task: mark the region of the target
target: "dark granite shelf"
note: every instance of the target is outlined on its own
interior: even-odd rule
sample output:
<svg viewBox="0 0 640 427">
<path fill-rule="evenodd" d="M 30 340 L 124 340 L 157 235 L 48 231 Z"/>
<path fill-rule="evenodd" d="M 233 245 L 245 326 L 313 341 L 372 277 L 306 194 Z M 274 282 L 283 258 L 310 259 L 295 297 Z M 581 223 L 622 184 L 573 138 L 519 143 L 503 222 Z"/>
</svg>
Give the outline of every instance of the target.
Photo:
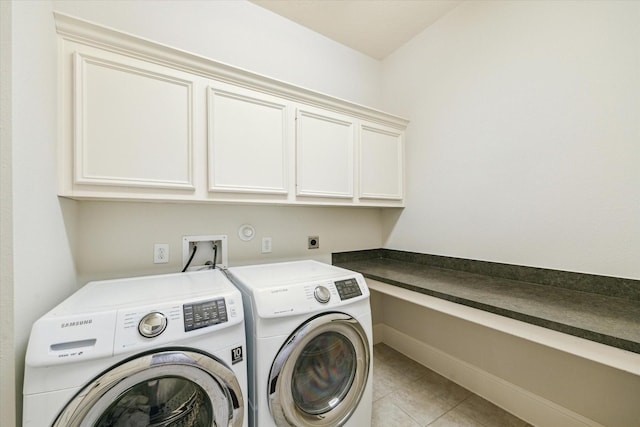
<svg viewBox="0 0 640 427">
<path fill-rule="evenodd" d="M 408 257 L 386 250 L 334 254 L 333 261 L 335 265 L 362 273 L 365 277 L 514 319 L 640 354 L 640 301 L 616 296 L 606 296 L 598 292 L 590 292 L 554 285 L 536 283 L 470 272 L 437 267 L 425 264 L 423 257 L 414 262 L 421 254 L 412 254 Z M 626 286 L 635 292 L 636 281 L 623 279 Z M 543 283 L 545 271 L 541 270 L 540 275 Z M 399 260 L 403 258 L 413 261 Z"/>
</svg>

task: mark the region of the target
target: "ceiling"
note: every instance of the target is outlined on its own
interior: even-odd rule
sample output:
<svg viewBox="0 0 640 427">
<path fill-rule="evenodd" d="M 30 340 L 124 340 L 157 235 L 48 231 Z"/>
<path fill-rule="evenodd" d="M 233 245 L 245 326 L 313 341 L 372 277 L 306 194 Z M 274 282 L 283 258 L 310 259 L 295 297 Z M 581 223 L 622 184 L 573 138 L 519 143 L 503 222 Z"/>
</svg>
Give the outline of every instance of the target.
<svg viewBox="0 0 640 427">
<path fill-rule="evenodd" d="M 464 0 L 250 0 L 259 5 L 314 31 L 376 59 L 384 58 L 459 4 Z"/>
</svg>

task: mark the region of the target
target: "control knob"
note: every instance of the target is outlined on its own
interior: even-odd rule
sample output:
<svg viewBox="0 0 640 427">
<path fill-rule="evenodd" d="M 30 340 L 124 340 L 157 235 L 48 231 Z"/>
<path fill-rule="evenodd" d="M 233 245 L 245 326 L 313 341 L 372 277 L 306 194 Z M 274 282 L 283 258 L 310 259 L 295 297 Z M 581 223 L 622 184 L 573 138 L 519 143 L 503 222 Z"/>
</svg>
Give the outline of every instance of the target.
<svg viewBox="0 0 640 427">
<path fill-rule="evenodd" d="M 329 289 L 324 286 L 317 286 L 314 291 L 314 296 L 317 301 L 323 304 L 325 304 L 329 302 L 331 296 L 330 293 Z"/>
<path fill-rule="evenodd" d="M 148 338 L 152 338 L 157 336 L 161 334 L 165 329 L 167 325 L 167 319 L 165 315 L 159 312 L 151 312 L 144 316 L 140 321 L 138 326 L 138 330 L 140 334 L 144 337 Z"/>
</svg>

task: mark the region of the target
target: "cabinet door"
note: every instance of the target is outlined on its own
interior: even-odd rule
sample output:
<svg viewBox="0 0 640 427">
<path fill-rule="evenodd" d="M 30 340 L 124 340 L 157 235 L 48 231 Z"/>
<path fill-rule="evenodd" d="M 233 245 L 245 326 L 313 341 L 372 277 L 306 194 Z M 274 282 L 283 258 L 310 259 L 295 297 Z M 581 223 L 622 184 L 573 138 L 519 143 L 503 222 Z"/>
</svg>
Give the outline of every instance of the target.
<svg viewBox="0 0 640 427">
<path fill-rule="evenodd" d="M 350 117 L 329 112 L 305 107 L 298 110 L 296 115 L 297 123 L 296 148 L 297 154 L 297 196 L 329 197 L 334 198 L 353 198 L 354 161 L 353 155 L 354 149 L 354 138 L 355 127 L 353 121 Z"/>
<path fill-rule="evenodd" d="M 193 190 L 192 152 L 193 140 L 193 83 L 181 74 L 170 69 L 102 51 L 99 56 L 75 52 L 74 57 L 74 148 L 73 152 L 74 184 L 82 186 L 86 185 L 120 187 L 136 187 Z"/>
<path fill-rule="evenodd" d="M 366 199 L 378 199 L 401 200 L 403 196 L 404 177 L 403 164 L 403 133 L 397 130 L 373 125 L 362 124 L 360 132 L 360 141 L 359 150 L 360 164 L 359 197 Z"/>
<path fill-rule="evenodd" d="M 288 194 L 287 151 L 289 135 L 288 126 L 288 109 L 285 103 L 278 98 L 261 93 L 220 83 L 209 89 L 208 109 L 209 113 L 209 192 L 226 192 L 280 194 Z"/>
</svg>

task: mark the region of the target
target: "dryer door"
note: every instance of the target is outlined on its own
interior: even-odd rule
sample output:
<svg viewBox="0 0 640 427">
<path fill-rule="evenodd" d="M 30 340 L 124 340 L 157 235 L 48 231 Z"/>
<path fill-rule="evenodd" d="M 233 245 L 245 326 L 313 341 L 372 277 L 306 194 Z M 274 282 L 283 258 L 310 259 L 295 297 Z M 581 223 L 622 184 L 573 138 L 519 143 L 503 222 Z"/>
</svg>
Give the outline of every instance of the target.
<svg viewBox="0 0 640 427">
<path fill-rule="evenodd" d="M 269 404 L 272 416 L 278 426 L 339 426 L 344 424 L 356 409 L 367 384 L 371 356 L 369 344 L 365 331 L 357 320 L 345 313 L 325 313 L 307 321 L 291 335 L 279 352 L 272 366 L 269 381 Z"/>
<path fill-rule="evenodd" d="M 193 351 L 177 350 L 165 350 L 136 357 L 116 366 L 94 380 L 77 394 L 57 418 L 53 426 L 60 427 L 90 426 L 95 427 L 118 426 L 199 426 L 206 427 L 217 426 L 234 427 L 242 425 L 244 403 L 241 388 L 233 371 L 212 356 Z"/>
</svg>

